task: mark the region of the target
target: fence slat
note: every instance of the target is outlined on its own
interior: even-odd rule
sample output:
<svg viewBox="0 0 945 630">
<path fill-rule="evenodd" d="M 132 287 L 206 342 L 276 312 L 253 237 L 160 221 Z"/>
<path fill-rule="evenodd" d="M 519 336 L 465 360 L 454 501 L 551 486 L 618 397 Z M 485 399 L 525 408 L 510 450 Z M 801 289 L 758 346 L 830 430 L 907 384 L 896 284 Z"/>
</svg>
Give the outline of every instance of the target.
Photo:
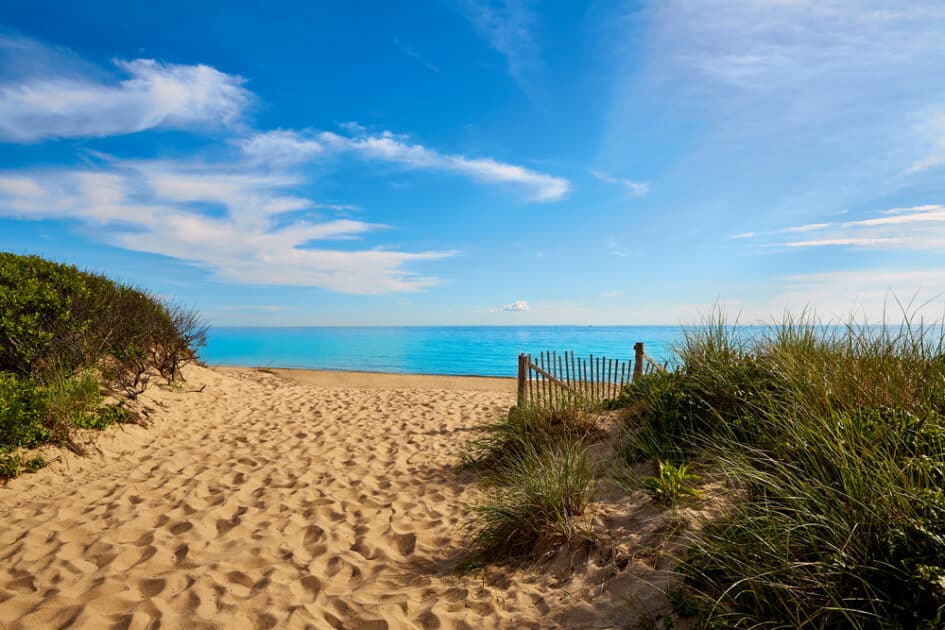
<svg viewBox="0 0 945 630">
<path fill-rule="evenodd" d="M 603 356 L 578 357 L 574 351 L 564 351 L 559 355 L 557 351 L 540 351 L 536 358 L 526 353 L 519 354 L 518 379 L 517 391 L 519 404 L 529 403 L 533 405 L 557 407 L 576 404 L 582 400 L 596 403 L 618 398 L 625 387 L 636 381 L 640 376 L 667 371 L 668 366 L 659 364 L 644 352 L 642 341 L 634 344 L 634 357 L 626 360 Z"/>
<path fill-rule="evenodd" d="M 568 360 L 568 352 L 565 350 L 564 359 L 565 373 L 566 381 L 570 387 L 572 385 L 571 380 L 570 368 Z M 573 401 L 573 394 L 568 396 L 570 396 L 572 404 L 577 401 Z"/>
</svg>

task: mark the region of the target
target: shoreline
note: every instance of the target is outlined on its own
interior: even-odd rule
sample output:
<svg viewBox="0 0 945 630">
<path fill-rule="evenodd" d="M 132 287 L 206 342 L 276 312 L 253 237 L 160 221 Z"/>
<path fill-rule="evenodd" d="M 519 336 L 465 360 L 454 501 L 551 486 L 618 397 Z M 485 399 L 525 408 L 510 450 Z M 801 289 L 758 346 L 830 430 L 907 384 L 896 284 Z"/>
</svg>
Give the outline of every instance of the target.
<svg viewBox="0 0 945 630">
<path fill-rule="evenodd" d="M 447 375 L 380 372 L 258 366 L 209 365 L 209 368 L 223 374 L 233 374 L 249 370 L 270 373 L 299 383 L 327 387 L 337 387 L 367 389 L 401 389 L 424 390 L 478 391 L 490 392 L 516 393 L 517 379 L 513 377 L 499 377 L 472 375 Z"/>
</svg>

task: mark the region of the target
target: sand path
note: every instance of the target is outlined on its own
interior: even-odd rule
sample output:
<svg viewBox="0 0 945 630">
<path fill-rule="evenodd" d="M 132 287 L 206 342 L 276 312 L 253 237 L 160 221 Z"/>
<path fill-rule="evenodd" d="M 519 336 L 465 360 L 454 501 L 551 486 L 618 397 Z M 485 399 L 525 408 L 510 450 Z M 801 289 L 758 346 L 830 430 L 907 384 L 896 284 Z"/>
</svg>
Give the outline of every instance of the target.
<svg viewBox="0 0 945 630">
<path fill-rule="evenodd" d="M 479 389 L 419 389 L 400 386 L 327 387 L 254 370 L 217 371 L 193 367 L 182 392 L 151 387 L 144 401 L 152 410 L 150 427 L 113 428 L 95 439 L 101 451 L 81 458 L 64 454 L 48 469 L 16 479 L 0 490 L 0 624 L 13 628 L 84 627 L 94 628 L 201 627 L 430 628 L 549 627 L 558 624 L 563 608 L 573 608 L 573 594 L 551 587 L 548 576 L 504 573 L 458 575 L 454 570 L 467 510 L 481 497 L 473 481 L 453 468 L 474 427 L 503 414 L 514 401 L 513 385 L 480 382 Z"/>
</svg>

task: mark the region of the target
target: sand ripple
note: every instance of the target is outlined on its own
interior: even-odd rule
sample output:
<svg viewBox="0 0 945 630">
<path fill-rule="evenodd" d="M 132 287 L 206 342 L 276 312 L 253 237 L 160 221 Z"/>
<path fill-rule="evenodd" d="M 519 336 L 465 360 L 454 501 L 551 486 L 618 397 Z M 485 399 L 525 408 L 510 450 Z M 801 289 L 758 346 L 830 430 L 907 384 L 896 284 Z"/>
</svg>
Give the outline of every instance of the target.
<svg viewBox="0 0 945 630">
<path fill-rule="evenodd" d="M 510 392 L 323 387 L 251 370 L 228 372 L 191 368 L 185 390 L 207 385 L 203 392 L 152 390 L 147 401 L 153 422 L 149 428 L 116 428 L 97 438 L 103 452 L 82 458 L 67 456 L 47 470 L 17 479 L 0 491 L 0 624 L 15 628 L 76 627 L 105 628 L 187 627 L 448 628 L 551 626 L 556 593 L 542 576 L 496 579 L 457 575 L 454 571 L 462 525 L 480 490 L 453 466 L 472 428 L 503 413 L 514 400 Z"/>
</svg>

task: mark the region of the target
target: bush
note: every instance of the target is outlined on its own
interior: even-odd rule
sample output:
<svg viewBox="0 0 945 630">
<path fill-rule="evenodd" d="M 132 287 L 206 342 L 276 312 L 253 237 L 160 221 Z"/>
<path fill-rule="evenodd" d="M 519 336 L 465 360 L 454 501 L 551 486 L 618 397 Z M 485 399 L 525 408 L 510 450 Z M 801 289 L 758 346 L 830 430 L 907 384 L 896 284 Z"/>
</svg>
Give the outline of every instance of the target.
<svg viewBox="0 0 945 630">
<path fill-rule="evenodd" d="M 0 479 L 6 480 L 17 476 L 22 472 L 32 473 L 41 469 L 46 466 L 45 460 L 41 457 L 37 457 L 29 459 L 24 459 L 18 455 L 0 454 Z"/>
<path fill-rule="evenodd" d="M 132 399 L 145 390 L 153 370 L 169 381 L 181 377 L 181 366 L 196 359 L 195 350 L 206 343 L 207 326 L 197 313 L 174 305 L 166 305 L 144 291 L 122 285 L 103 276 L 33 256 L 22 256 L 0 252 L 0 453 L 8 453 L 17 448 L 30 448 L 47 441 L 69 444 L 73 428 L 100 428 L 128 419 L 122 404 L 102 406 L 101 384 Z M 4 456 L 4 471 L 31 467 L 12 456 Z"/>
<path fill-rule="evenodd" d="M 645 476 L 642 480 L 643 487 L 655 500 L 670 506 L 675 506 L 679 500 L 686 496 L 695 497 L 700 496 L 698 491 L 687 483 L 698 480 L 698 475 L 689 473 L 686 464 L 676 466 L 668 462 L 658 461 L 658 474 L 654 476 Z"/>
<path fill-rule="evenodd" d="M 19 447 L 30 448 L 50 440 L 52 434 L 45 424 L 46 416 L 46 405 L 45 394 L 32 379 L 14 374 L 0 372 L 0 452 Z"/>
</svg>

